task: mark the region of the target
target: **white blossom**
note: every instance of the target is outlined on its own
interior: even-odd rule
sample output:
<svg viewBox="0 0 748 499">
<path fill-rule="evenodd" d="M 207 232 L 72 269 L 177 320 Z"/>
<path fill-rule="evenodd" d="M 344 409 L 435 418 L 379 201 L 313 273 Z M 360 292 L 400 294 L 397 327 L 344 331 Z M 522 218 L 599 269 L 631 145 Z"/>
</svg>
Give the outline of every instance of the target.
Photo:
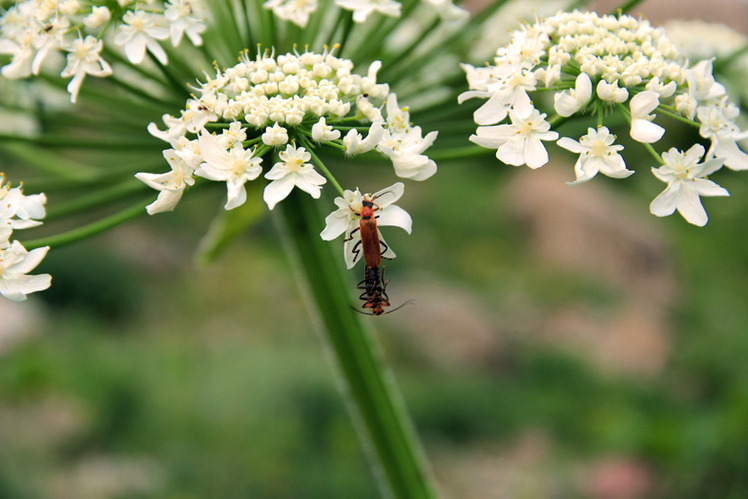
<svg viewBox="0 0 748 499">
<path fill-rule="evenodd" d="M 388 16 L 395 17 L 399 17 L 401 12 L 401 4 L 394 0 L 335 0 L 335 5 L 343 9 L 353 11 L 353 19 L 355 23 L 364 23 L 370 15 L 376 12 Z"/>
<path fill-rule="evenodd" d="M 287 143 L 289 138 L 288 137 L 286 128 L 282 127 L 277 122 L 271 127 L 267 127 L 265 132 L 262 134 L 261 138 L 263 143 L 270 146 L 278 146 L 283 145 Z"/>
<path fill-rule="evenodd" d="M 701 203 L 700 196 L 729 196 L 728 191 L 704 177 L 721 168 L 723 160 L 719 158 L 710 159 L 702 163 L 697 163 L 704 155 L 704 146 L 696 144 L 684 153 L 674 148 L 662 154 L 665 165 L 652 169 L 653 174 L 661 181 L 668 183 L 666 189 L 653 200 L 650 206 L 651 213 L 659 217 L 668 216 L 676 210 L 690 223 L 699 226 L 705 225 L 709 219 Z"/>
<path fill-rule="evenodd" d="M 241 145 L 241 143 L 247 139 L 246 128 L 243 128 L 241 123 L 237 122 L 231 122 L 229 127 L 224 129 L 218 137 L 220 144 L 226 149 L 230 149 L 236 145 Z"/>
<path fill-rule="evenodd" d="M 341 136 L 341 132 L 339 130 L 335 130 L 332 126 L 326 124 L 325 117 L 320 117 L 319 121 L 314 125 L 312 127 L 312 136 L 313 140 L 317 142 L 337 140 Z"/>
<path fill-rule="evenodd" d="M 9 246 L 13 231 L 35 227 L 43 223 L 39 220 L 45 217 L 45 211 L 46 195 L 42 194 L 24 195 L 21 186 L 11 188 L 10 184 L 4 183 L 4 176 L 0 172 L 0 248 L 5 248 Z"/>
<path fill-rule="evenodd" d="M 658 93 L 661 99 L 663 98 L 667 98 L 673 95 L 677 88 L 677 85 L 675 81 L 670 81 L 667 83 L 661 82 L 659 77 L 655 76 L 645 86 L 646 90 L 654 91 Z"/>
<path fill-rule="evenodd" d="M 628 99 L 629 93 L 626 88 L 619 88 L 618 81 L 615 81 L 611 84 L 604 80 L 601 80 L 596 87 L 596 92 L 599 98 L 604 101 L 611 102 L 620 103 L 624 102 Z"/>
<path fill-rule="evenodd" d="M 169 30 L 172 46 L 177 47 L 185 33 L 194 46 L 201 46 L 203 42 L 200 35 L 207 29 L 201 0 L 172 0 L 165 2 L 164 18 L 169 22 Z"/>
<path fill-rule="evenodd" d="M 170 34 L 169 28 L 165 26 L 165 20 L 163 15 L 146 12 L 142 10 L 135 11 L 127 11 L 123 17 L 124 24 L 119 25 L 114 41 L 116 45 L 122 46 L 129 61 L 135 64 L 140 64 L 143 60 L 147 49 L 162 64 L 166 64 L 168 60 L 167 54 L 157 41 L 169 38 Z"/>
<path fill-rule="evenodd" d="M 146 207 L 147 212 L 151 215 L 162 212 L 171 211 L 175 208 L 182 196 L 184 189 L 188 186 L 194 185 L 194 177 L 193 179 L 194 166 L 189 164 L 175 149 L 169 149 L 162 152 L 172 170 L 164 174 L 138 173 L 134 176 L 150 187 L 160 191 L 157 200 Z"/>
<path fill-rule="evenodd" d="M 707 154 L 710 157 L 718 157 L 724 159 L 724 165 L 733 170 L 748 170 L 748 154 L 742 151 L 737 144 L 737 140 L 741 140 L 747 136 L 746 132 L 742 132 L 732 119 L 737 117 L 738 109 L 727 105 L 725 97 L 719 103 L 708 106 L 702 106 L 697 109 L 697 115 L 700 122 L 700 136 L 711 140 L 711 145 Z"/>
<path fill-rule="evenodd" d="M 592 94 L 592 84 L 589 76 L 585 73 L 580 73 L 575 82 L 575 88 L 564 91 L 554 94 L 554 108 L 559 115 L 565 117 L 569 117 L 584 107 L 590 101 Z"/>
<path fill-rule="evenodd" d="M 381 140 L 384 134 L 384 129 L 381 122 L 374 122 L 370 127 L 367 137 L 363 138 L 361 134 L 356 129 L 351 129 L 342 140 L 347 154 L 361 154 L 369 151 L 376 147 Z"/>
<path fill-rule="evenodd" d="M 50 274 L 26 275 L 40 263 L 49 250 L 48 246 L 42 247 L 27 251 L 19 241 L 13 241 L 7 248 L 0 248 L 0 294 L 11 300 L 18 301 L 26 300 L 28 294 L 46 289 L 51 285 L 51 278 Z"/>
<path fill-rule="evenodd" d="M 607 127 L 602 126 L 597 130 L 588 127 L 588 133 L 577 141 L 566 137 L 560 138 L 556 143 L 561 147 L 580 155 L 575 165 L 576 181 L 568 183 L 572 185 L 588 181 L 599 172 L 613 178 L 626 178 L 635 172 L 628 170 L 623 159 L 619 153 L 624 147 L 620 145 L 614 145 L 615 136 L 610 133 Z"/>
<path fill-rule="evenodd" d="M 106 6 L 93 6 L 91 13 L 84 18 L 83 21 L 86 28 L 93 30 L 98 28 L 102 26 L 108 22 L 111 17 L 111 13 Z"/>
<path fill-rule="evenodd" d="M 70 26 L 70 20 L 66 17 L 55 17 L 46 25 L 44 29 L 33 38 L 32 44 L 37 51 L 32 62 L 31 70 L 34 75 L 38 75 L 43 61 L 49 53 L 57 50 L 65 45 L 64 35 L 68 30 Z"/>
<path fill-rule="evenodd" d="M 167 127 L 165 131 L 160 130 L 154 122 L 150 122 L 147 127 L 147 131 L 153 136 L 167 142 L 171 142 L 184 136 L 187 130 L 186 124 L 183 119 L 175 117 L 167 113 L 167 114 L 162 115 L 162 120 Z"/>
<path fill-rule="evenodd" d="M 655 116 L 648 114 L 659 106 L 659 95 L 656 91 L 646 90 L 634 96 L 630 101 L 631 123 L 630 135 L 635 140 L 642 143 L 652 143 L 658 141 L 665 132 L 664 128 L 652 122 Z"/>
<path fill-rule="evenodd" d="M 470 137 L 471 141 L 479 145 L 490 149 L 497 148 L 496 158 L 507 164 L 518 166 L 525 164 L 531 168 L 537 168 L 548 162 L 548 154 L 541 141 L 556 140 L 559 133 L 550 130 L 550 125 L 545 119 L 546 114 L 540 114 L 538 110 L 533 110 L 531 114 L 525 118 L 518 117 L 513 111 L 508 112 L 512 124 L 478 127 L 476 133 Z"/>
<path fill-rule="evenodd" d="M 397 226 L 411 234 L 412 219 L 406 211 L 393 203 L 399 199 L 404 192 L 404 183 L 398 182 L 373 194 L 362 194 L 357 188 L 355 191 L 345 190 L 343 197 L 336 197 L 334 201 L 338 209 L 329 214 L 325 219 L 326 225 L 320 235 L 323 240 L 332 240 L 345 233 L 343 249 L 344 257 L 348 269 L 352 268 L 361 256 L 360 244 L 361 238 L 359 229 L 364 198 L 376 204 L 375 217 L 378 226 Z M 384 241 L 379 231 L 379 238 L 385 249 L 381 254 L 382 258 L 390 259 L 395 257 L 395 253 Z"/>
<path fill-rule="evenodd" d="M 280 161 L 275 163 L 271 170 L 265 174 L 265 178 L 272 180 L 265 188 L 263 198 L 271 211 L 279 201 L 286 198 L 295 186 L 308 193 L 315 199 L 321 196 L 321 185 L 325 184 L 327 180 L 314 170 L 314 166 L 308 163 L 312 156 L 302 147 L 297 147 L 292 144 L 288 144 L 285 150 L 279 153 Z"/>
<path fill-rule="evenodd" d="M 24 40 L 21 44 L 12 40 L 6 39 L 0 39 L 0 54 L 6 54 L 11 55 L 11 62 L 2 67 L 0 73 L 5 77 L 9 79 L 14 79 L 23 78 L 31 75 L 31 71 L 33 59 L 36 53 L 31 44 L 31 39 Z"/>
<path fill-rule="evenodd" d="M 243 204 L 246 200 L 246 191 L 243 185 L 248 181 L 256 179 L 262 171 L 261 165 L 262 158 L 254 156 L 254 150 L 244 150 L 239 143 L 227 151 L 216 136 L 205 132 L 198 135 L 198 148 L 203 161 L 195 171 L 196 175 L 215 181 L 225 181 L 227 185 L 227 202 L 224 207 L 227 211 L 233 209 Z"/>
<path fill-rule="evenodd" d="M 317 0 L 268 0 L 263 5 L 264 8 L 271 9 L 276 16 L 281 19 L 292 22 L 302 28 L 306 27 L 311 14 L 316 11 L 318 4 Z"/>
<path fill-rule="evenodd" d="M 498 123 L 506 118 L 508 112 L 512 110 L 520 117 L 528 117 L 534 108 L 527 92 L 536 89 L 536 81 L 534 73 L 524 69 L 508 72 L 504 75 L 501 71 L 494 71 L 489 68 L 482 68 L 476 69 L 469 65 L 462 65 L 471 80 L 472 78 L 471 90 L 458 95 L 458 103 L 474 97 L 489 97 L 487 101 L 474 112 L 474 120 L 479 125 L 490 125 Z"/>
<path fill-rule="evenodd" d="M 102 41 L 89 35 L 84 39 L 79 38 L 73 41 L 72 46 L 67 57 L 67 64 L 61 73 L 62 77 L 73 77 L 66 88 L 71 96 L 71 102 L 75 103 L 81 86 L 86 75 L 89 74 L 99 77 L 104 77 L 109 75 L 113 72 L 111 66 L 101 57 L 100 53 L 103 47 Z"/>
</svg>

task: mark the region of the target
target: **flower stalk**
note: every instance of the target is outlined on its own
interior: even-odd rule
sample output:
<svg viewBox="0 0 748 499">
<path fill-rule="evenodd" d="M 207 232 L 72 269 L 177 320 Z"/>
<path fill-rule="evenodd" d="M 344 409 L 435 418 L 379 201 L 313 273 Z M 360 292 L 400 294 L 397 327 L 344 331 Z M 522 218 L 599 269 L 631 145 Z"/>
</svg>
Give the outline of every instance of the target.
<svg viewBox="0 0 748 499">
<path fill-rule="evenodd" d="M 398 498 L 421 499 L 437 497 L 426 461 L 391 374 L 383 362 L 382 353 L 370 329 L 363 324 L 350 305 L 350 292 L 338 260 L 330 245 L 319 238 L 320 220 L 314 200 L 296 190 L 277 207 L 288 254 L 300 278 L 301 287 L 314 316 L 318 319 L 318 324 L 328 351 L 357 430 L 375 470 L 383 494 Z"/>
</svg>

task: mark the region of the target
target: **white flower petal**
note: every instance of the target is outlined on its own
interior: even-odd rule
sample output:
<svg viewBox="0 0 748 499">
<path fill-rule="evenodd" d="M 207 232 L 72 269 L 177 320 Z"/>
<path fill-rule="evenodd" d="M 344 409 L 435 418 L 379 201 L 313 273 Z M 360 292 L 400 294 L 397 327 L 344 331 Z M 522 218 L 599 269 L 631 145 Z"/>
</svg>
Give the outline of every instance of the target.
<svg viewBox="0 0 748 499">
<path fill-rule="evenodd" d="M 676 210 L 676 199 L 680 191 L 679 184 L 671 184 L 653 200 L 650 205 L 650 211 L 654 216 L 662 217 L 671 215 Z"/>
<path fill-rule="evenodd" d="M 641 143 L 653 143 L 658 141 L 663 135 L 666 129 L 652 122 L 645 119 L 632 119 L 632 123 L 630 131 L 630 136 L 635 140 Z"/>
<path fill-rule="evenodd" d="M 534 169 L 541 167 L 549 161 L 549 157 L 546 149 L 539 138 L 530 135 L 525 141 L 524 156 L 527 166 Z"/>
<path fill-rule="evenodd" d="M 694 190 L 688 189 L 689 190 L 684 190 L 678 198 L 677 205 L 678 212 L 690 223 L 699 226 L 703 226 L 708 222 L 708 217 L 698 195 Z"/>
<path fill-rule="evenodd" d="M 409 214 L 405 210 L 398 206 L 394 205 L 390 205 L 377 211 L 377 223 L 381 226 L 396 226 L 401 228 L 410 234 L 412 229 L 412 220 Z"/>
<path fill-rule="evenodd" d="M 267 204 L 270 210 L 272 210 L 276 204 L 286 198 L 290 193 L 295 185 L 295 175 L 290 174 L 269 183 L 264 190 L 263 195 L 263 199 Z"/>
</svg>

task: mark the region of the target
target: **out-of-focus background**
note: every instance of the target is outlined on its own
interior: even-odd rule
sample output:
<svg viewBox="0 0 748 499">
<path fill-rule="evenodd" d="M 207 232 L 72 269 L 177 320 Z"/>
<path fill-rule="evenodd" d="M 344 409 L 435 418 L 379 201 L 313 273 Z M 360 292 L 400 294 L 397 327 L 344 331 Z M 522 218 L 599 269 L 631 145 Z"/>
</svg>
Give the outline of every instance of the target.
<svg viewBox="0 0 748 499">
<path fill-rule="evenodd" d="M 648 179 L 649 159 L 641 156 L 636 175 L 624 182 L 602 178 L 571 188 L 573 157 L 555 148 L 553 162 L 536 171 L 500 165 L 490 155 L 473 163 L 441 163 L 439 173 L 423 184 L 409 183 L 401 204 L 415 220 L 412 237 L 395 228 L 383 232 L 399 256 L 387 265 L 391 303 L 412 302 L 389 316 L 363 319 L 372 324 L 394 373 L 445 498 L 748 498 L 748 175 L 721 171 L 713 178 L 733 196 L 703 200 L 711 219 L 705 228 L 692 227 L 677 215 L 662 220 L 649 215 L 648 204 L 663 187 Z M 262 221 L 207 268 L 192 263 L 200 236 L 223 203 L 222 188 L 186 196 L 175 213 L 144 219 L 89 242 L 51 252 L 39 270 L 53 274 L 53 287 L 22 304 L 0 301 L 0 498 L 376 498 L 377 488 L 279 240 L 272 216 Z M 731 2 L 728 10 L 710 2 L 734 28 L 746 31 L 746 2 Z M 652 0 L 637 9 L 661 23 L 686 11 Z M 370 192 L 388 184 L 378 175 L 363 179 L 360 169 L 341 181 Z M 352 304 L 361 269 L 349 272 Z"/>
</svg>

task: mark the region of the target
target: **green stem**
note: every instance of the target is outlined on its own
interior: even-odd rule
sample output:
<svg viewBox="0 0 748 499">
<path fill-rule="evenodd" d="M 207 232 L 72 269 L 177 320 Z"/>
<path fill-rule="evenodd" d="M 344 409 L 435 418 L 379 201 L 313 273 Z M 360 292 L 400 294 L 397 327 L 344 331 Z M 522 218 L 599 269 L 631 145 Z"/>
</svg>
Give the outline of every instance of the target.
<svg viewBox="0 0 748 499">
<path fill-rule="evenodd" d="M 666 106 L 660 105 L 656 110 L 662 114 L 666 115 L 676 120 L 696 128 L 700 128 L 701 124 L 694 121 L 685 117 L 679 113 Z"/>
<path fill-rule="evenodd" d="M 465 146 L 463 147 L 459 147 L 429 151 L 428 156 L 431 159 L 435 161 L 442 161 L 458 159 L 464 159 L 472 157 L 487 156 L 491 154 L 495 155 L 495 151 L 477 146 Z"/>
<path fill-rule="evenodd" d="M 145 206 L 154 200 L 151 195 L 148 201 L 141 201 L 130 207 L 107 217 L 78 228 L 56 235 L 45 238 L 37 239 L 25 242 L 24 246 L 29 250 L 40 247 L 49 246 L 56 248 L 91 237 L 137 217 L 146 214 Z"/>
<path fill-rule="evenodd" d="M 146 185 L 134 179 L 130 179 L 120 184 L 93 190 L 90 194 L 84 195 L 67 202 L 55 205 L 50 207 L 44 220 L 46 222 L 53 219 L 104 205 L 138 192 L 145 192 L 148 188 Z"/>
<path fill-rule="evenodd" d="M 0 136 L 0 150 L 7 152 L 27 165 L 57 177 L 74 181 L 83 182 L 99 177 L 99 171 L 83 163 L 65 158 L 34 145 L 30 138 L 26 143 L 24 138 L 14 142 L 12 137 Z"/>
<path fill-rule="evenodd" d="M 0 134 L 0 142 L 13 142 L 68 149 L 108 150 L 129 151 L 139 149 L 160 149 L 164 148 L 154 140 L 128 139 L 109 139 L 111 140 L 98 139 L 94 140 L 87 137 L 76 137 L 61 135 L 54 135 L 48 134 L 34 137 Z"/>
<path fill-rule="evenodd" d="M 342 390 L 364 448 L 376 468 L 375 474 L 380 480 L 383 495 L 403 499 L 424 499 L 437 497 L 420 447 L 391 374 L 382 361 L 382 353 L 374 337 L 351 307 L 349 286 L 343 273 L 339 255 L 333 251 L 333 244 L 320 240 L 321 218 L 317 213 L 316 202 L 296 188 L 278 207 L 286 247 L 294 265 L 303 278 L 303 292 L 317 319 L 332 362 L 343 385 Z"/>
</svg>

